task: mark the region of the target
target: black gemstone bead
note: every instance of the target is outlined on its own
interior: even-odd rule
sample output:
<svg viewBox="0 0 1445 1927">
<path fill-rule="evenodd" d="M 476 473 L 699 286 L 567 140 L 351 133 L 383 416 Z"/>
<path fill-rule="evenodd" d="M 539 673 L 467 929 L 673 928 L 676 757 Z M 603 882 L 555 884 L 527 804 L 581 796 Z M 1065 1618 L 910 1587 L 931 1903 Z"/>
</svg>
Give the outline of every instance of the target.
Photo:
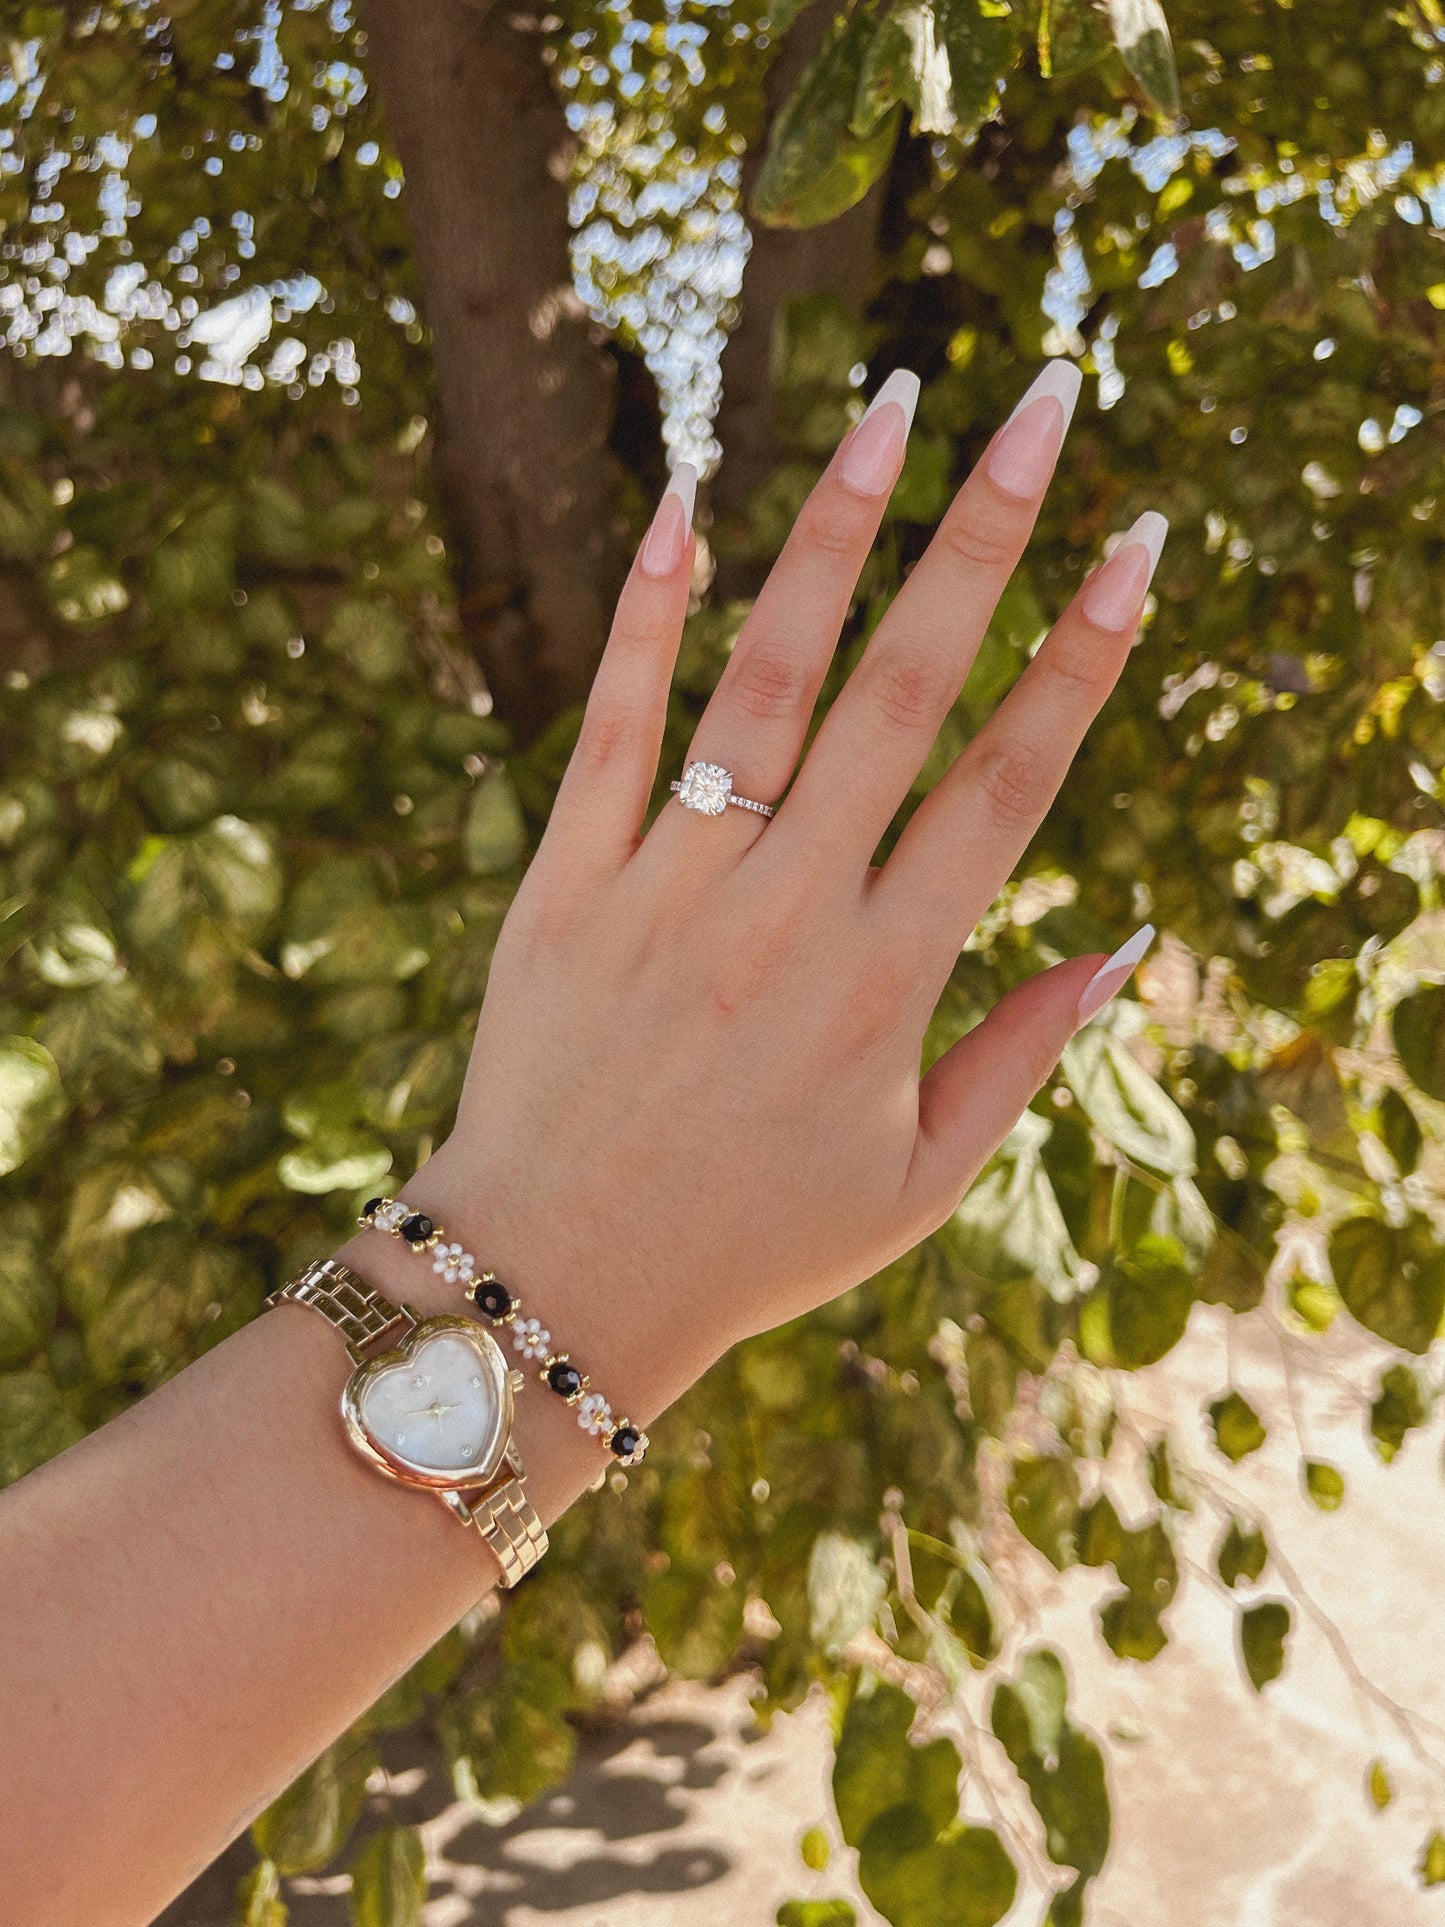
<svg viewBox="0 0 1445 1927">
<path fill-rule="evenodd" d="M 471 1294 L 476 1305 L 488 1318 L 497 1319 L 504 1318 L 513 1305 L 512 1295 L 503 1284 L 496 1280 L 482 1281 L 475 1286 Z"/>
<path fill-rule="evenodd" d="M 435 1228 L 432 1220 L 421 1214 L 413 1214 L 404 1219 L 400 1227 L 401 1236 L 411 1244 L 421 1243 L 432 1236 Z"/>
<path fill-rule="evenodd" d="M 569 1400 L 577 1396 L 582 1388 L 582 1377 L 577 1368 L 565 1361 L 559 1361 L 550 1368 L 547 1374 L 547 1381 L 552 1390 L 565 1399 Z"/>
<path fill-rule="evenodd" d="M 615 1456 L 622 1458 L 630 1456 L 636 1449 L 640 1441 L 640 1434 L 636 1428 L 631 1426 L 622 1426 L 614 1432 L 609 1442 L 609 1449 Z"/>
<path fill-rule="evenodd" d="M 363 1208 L 362 1216 L 369 1218 L 380 1209 L 384 1201 L 380 1196 L 368 1201 Z"/>
</svg>

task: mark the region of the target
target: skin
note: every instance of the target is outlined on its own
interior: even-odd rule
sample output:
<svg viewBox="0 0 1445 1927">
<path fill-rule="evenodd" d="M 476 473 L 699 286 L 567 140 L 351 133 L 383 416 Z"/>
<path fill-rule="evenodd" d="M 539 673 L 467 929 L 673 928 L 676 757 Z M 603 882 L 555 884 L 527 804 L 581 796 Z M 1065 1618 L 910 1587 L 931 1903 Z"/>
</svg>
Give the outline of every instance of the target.
<svg viewBox="0 0 1445 1927">
<path fill-rule="evenodd" d="M 739 1338 L 784 1321 L 863 1279 L 942 1223 L 1057 1061 L 1099 956 L 1062 963 L 1014 990 L 920 1082 L 920 1039 L 960 947 L 1015 865 L 1126 658 L 1144 602 L 1150 559 L 1137 542 L 1104 565 L 1123 617 L 1107 627 L 1074 601 L 999 710 L 922 805 L 885 868 L 870 860 L 963 682 L 994 604 L 1027 540 L 1065 423 L 1062 407 L 1045 395 L 1000 433 L 880 627 L 800 767 L 813 704 L 904 451 L 904 411 L 884 408 L 852 433 L 809 500 L 699 726 L 692 755 L 735 767 L 740 794 L 788 800 L 772 823 L 734 808 L 714 819 L 669 806 L 643 834 L 694 553 L 678 499 L 669 495 L 627 586 L 550 827 L 500 937 L 455 1132 L 404 1191 L 513 1285 L 614 1404 L 645 1425 Z M 497 1580 L 490 1553 L 438 1503 L 379 1479 L 346 1445 L 335 1408 L 347 1367 L 341 1337 L 305 1308 L 284 1306 L 227 1340 L 129 1412 L 0 1496 L 0 1882 L 8 1916 L 33 1927 L 131 1927 L 149 1920 L 314 1756 Z M 562 1404 L 532 1385 L 518 1396 L 516 1436 L 535 1505 L 550 1522 L 596 1480 L 608 1459 Z M 427 1313 L 460 1310 L 459 1294 L 401 1244 L 368 1230 L 340 1254 L 386 1293 Z"/>
</svg>

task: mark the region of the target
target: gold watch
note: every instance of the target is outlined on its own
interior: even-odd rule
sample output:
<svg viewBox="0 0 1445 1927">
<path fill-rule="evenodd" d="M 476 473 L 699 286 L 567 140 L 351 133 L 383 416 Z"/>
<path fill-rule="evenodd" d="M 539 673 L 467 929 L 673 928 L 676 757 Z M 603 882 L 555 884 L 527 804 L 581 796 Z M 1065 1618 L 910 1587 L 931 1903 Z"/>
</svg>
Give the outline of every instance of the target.
<svg viewBox="0 0 1445 1927">
<path fill-rule="evenodd" d="M 474 1524 L 500 1563 L 503 1587 L 513 1587 L 547 1551 L 548 1535 L 525 1493 L 522 1466 L 512 1439 L 514 1391 L 522 1375 L 510 1370 L 492 1333 L 469 1318 L 443 1315 L 422 1320 L 411 1307 L 394 1305 L 341 1262 L 329 1259 L 317 1262 L 269 1296 L 268 1306 L 289 1302 L 311 1306 L 342 1334 L 355 1367 L 341 1394 L 341 1416 L 351 1445 L 380 1473 L 403 1484 L 434 1492 L 463 1524 Z"/>
</svg>

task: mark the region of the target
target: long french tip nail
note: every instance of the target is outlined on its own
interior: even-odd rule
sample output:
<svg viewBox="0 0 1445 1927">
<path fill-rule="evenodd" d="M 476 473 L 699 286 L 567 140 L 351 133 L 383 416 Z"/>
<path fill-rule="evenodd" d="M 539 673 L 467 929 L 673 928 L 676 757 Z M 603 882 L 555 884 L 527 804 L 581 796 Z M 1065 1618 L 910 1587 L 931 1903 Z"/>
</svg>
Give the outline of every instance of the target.
<svg viewBox="0 0 1445 1927">
<path fill-rule="evenodd" d="M 694 512 L 698 475 L 694 464 L 679 463 L 672 473 L 642 547 L 639 560 L 644 573 L 655 578 L 663 578 L 673 573 L 683 561 Z"/>
<path fill-rule="evenodd" d="M 1155 935 L 1154 925 L 1146 922 L 1114 953 L 1100 966 L 1085 986 L 1079 998 L 1078 1021 L 1083 1024 L 1099 1011 L 1125 984 L 1147 951 Z"/>
<path fill-rule="evenodd" d="M 1121 631 L 1138 622 L 1144 597 L 1157 565 L 1169 527 L 1166 517 L 1153 510 L 1144 512 L 1116 542 L 1104 564 L 1097 570 L 1084 589 L 1081 600 L 1082 611 L 1090 621 L 1107 630 Z"/>
<path fill-rule="evenodd" d="M 906 434 L 911 427 L 920 393 L 920 378 L 909 369 L 900 368 L 893 371 L 886 379 L 873 398 L 859 424 L 873 416 L 884 406 L 891 403 L 902 408 Z"/>
<path fill-rule="evenodd" d="M 1049 361 L 1020 399 L 1004 426 L 1016 419 L 1029 405 L 1045 396 L 1051 396 L 1058 400 L 1063 410 L 1065 432 L 1070 423 L 1082 385 L 1082 373 L 1076 364 L 1064 358 L 1056 358 Z"/>
<path fill-rule="evenodd" d="M 898 369 L 887 378 L 842 446 L 837 473 L 844 486 L 863 496 L 880 497 L 889 494 L 901 470 L 920 387 L 918 376 L 905 369 Z"/>
<path fill-rule="evenodd" d="M 1047 486 L 1070 423 L 1081 384 L 1081 375 L 1074 363 L 1056 360 L 1049 363 L 1040 373 L 991 442 L 985 458 L 985 470 L 998 489 L 1022 502 L 1037 498 Z M 1053 402 L 1053 407 L 1034 407 L 1040 402 Z"/>
</svg>

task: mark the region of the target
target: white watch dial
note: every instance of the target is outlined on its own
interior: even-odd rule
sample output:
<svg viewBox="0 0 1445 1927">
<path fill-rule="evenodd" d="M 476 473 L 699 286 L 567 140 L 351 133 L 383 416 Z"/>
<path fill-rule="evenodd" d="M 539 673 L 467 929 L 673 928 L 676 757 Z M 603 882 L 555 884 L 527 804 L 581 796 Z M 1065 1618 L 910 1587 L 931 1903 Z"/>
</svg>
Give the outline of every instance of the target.
<svg viewBox="0 0 1445 1927">
<path fill-rule="evenodd" d="M 388 1453 L 410 1465 L 434 1472 L 462 1472 L 487 1460 L 497 1439 L 499 1416 L 494 1374 L 486 1369 L 477 1345 L 466 1334 L 445 1331 L 423 1337 L 404 1358 L 371 1376 L 359 1393 L 359 1415 L 366 1432 Z"/>
</svg>

